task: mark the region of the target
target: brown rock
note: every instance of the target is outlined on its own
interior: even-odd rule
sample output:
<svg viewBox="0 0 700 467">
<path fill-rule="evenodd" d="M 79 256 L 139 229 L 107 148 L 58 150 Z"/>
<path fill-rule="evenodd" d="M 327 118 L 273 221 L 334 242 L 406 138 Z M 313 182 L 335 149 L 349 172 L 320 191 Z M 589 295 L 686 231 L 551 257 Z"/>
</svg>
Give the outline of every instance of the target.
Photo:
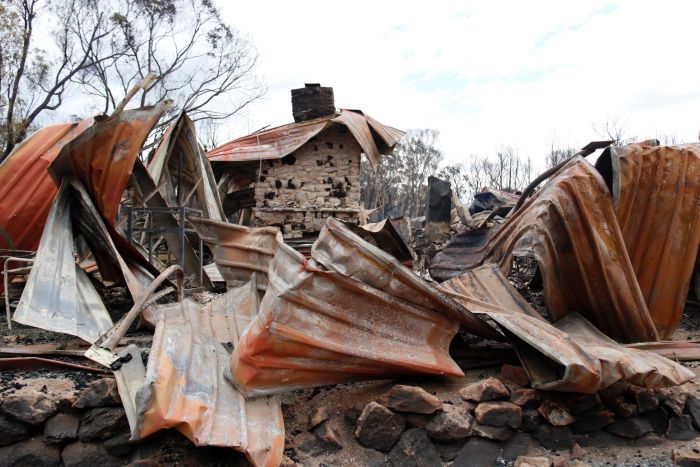
<svg viewBox="0 0 700 467">
<path fill-rule="evenodd" d="M 325 406 L 321 406 L 313 409 L 312 410 L 309 417 L 309 429 L 312 429 L 319 425 L 323 422 L 329 419 L 330 417 L 328 410 Z"/>
<path fill-rule="evenodd" d="M 56 405 L 55 401 L 42 392 L 31 390 L 15 393 L 5 398 L 0 408 L 0 412 L 13 418 L 30 425 L 38 425 L 44 422 L 57 411 Z"/>
<path fill-rule="evenodd" d="M 522 409 L 517 405 L 510 402 L 498 401 L 500 402 L 485 402 L 478 405 L 475 410 L 476 421 L 481 425 L 500 426 L 509 426 L 516 429 L 520 427 L 522 419 Z"/>
<path fill-rule="evenodd" d="M 40 436 L 37 436 L 18 443 L 0 448 L 0 465 L 4 467 L 17 466 L 48 467 L 58 466 L 61 460 L 59 447 L 51 445 L 47 445 L 43 443 Z"/>
<path fill-rule="evenodd" d="M 691 417 L 687 415 L 683 415 L 678 417 L 674 417 L 670 419 L 668 429 L 666 435 L 668 439 L 675 440 L 691 440 L 698 436 L 698 433 L 694 430 Z"/>
<path fill-rule="evenodd" d="M 324 421 L 314 428 L 314 434 L 320 439 L 326 443 L 337 448 L 342 448 L 343 446 L 339 439 L 339 437 L 335 430 L 331 427 L 328 421 Z"/>
<path fill-rule="evenodd" d="M 540 418 L 539 413 L 536 409 L 532 408 L 527 408 L 523 410 L 522 420 L 520 430 L 527 433 L 531 433 L 536 429 L 540 422 Z"/>
<path fill-rule="evenodd" d="M 441 466 L 441 460 L 437 450 L 423 430 L 417 428 L 413 428 L 404 432 L 389 454 L 389 459 L 394 466 Z"/>
<path fill-rule="evenodd" d="M 490 401 L 507 398 L 509 395 L 509 391 L 505 385 L 497 378 L 491 377 L 475 383 L 473 383 L 461 389 L 460 392 L 461 397 L 465 400 L 479 402 Z"/>
<path fill-rule="evenodd" d="M 672 411 L 675 415 L 679 416 L 683 415 L 684 410 L 688 394 L 684 392 L 682 388 L 676 387 L 669 388 L 657 389 L 657 394 L 662 405 Z"/>
<path fill-rule="evenodd" d="M 573 443 L 569 451 L 572 458 L 581 460 L 585 458 L 586 457 L 586 453 L 584 449 L 577 443 Z"/>
<path fill-rule="evenodd" d="M 424 428 L 429 422 L 432 417 L 430 415 L 420 414 L 415 414 L 409 413 L 404 415 L 406 422 L 406 426 L 410 428 Z"/>
<path fill-rule="evenodd" d="M 700 466 L 700 448 L 696 447 L 695 448 L 687 447 L 683 448 L 679 448 L 673 449 L 672 454 L 672 459 L 675 465 L 683 467 Z"/>
<path fill-rule="evenodd" d="M 400 437 L 405 425 L 404 419 L 387 408 L 375 402 L 370 402 L 363 410 L 358 419 L 355 434 L 358 440 L 363 446 L 382 451 L 386 451 L 390 450 Z"/>
<path fill-rule="evenodd" d="M 576 394 L 572 395 L 566 399 L 565 404 L 569 412 L 574 415 L 592 409 L 601 405 L 601 400 L 598 394 L 594 393 L 595 394 Z"/>
<path fill-rule="evenodd" d="M 533 456 L 520 456 L 515 460 L 514 467 L 550 467 L 550 463 L 549 459 L 545 457 Z"/>
<path fill-rule="evenodd" d="M 18 421 L 5 416 L 0 415 L 0 446 L 9 445 L 28 438 L 29 436 L 29 430 L 27 426 Z"/>
<path fill-rule="evenodd" d="M 570 464 L 566 458 L 560 455 L 555 455 L 550 459 L 551 467 L 569 467 Z"/>
<path fill-rule="evenodd" d="M 281 463 L 280 462 L 280 467 L 298 467 L 301 465 L 296 462 L 287 456 L 283 456 Z"/>
<path fill-rule="evenodd" d="M 445 404 L 442 410 L 433 416 L 425 427 L 425 430 L 430 437 L 437 440 L 445 442 L 454 441 L 466 438 L 470 434 L 473 422 L 473 417 L 462 407 Z"/>
<path fill-rule="evenodd" d="M 76 401 L 72 406 L 79 409 L 103 407 L 120 404 L 121 400 L 118 391 L 116 381 L 112 378 L 104 378 L 93 381 L 80 392 Z"/>
<path fill-rule="evenodd" d="M 618 397 L 611 398 L 606 401 L 606 403 L 609 409 L 612 410 L 616 418 L 629 418 L 638 415 L 638 409 L 636 405 L 625 400 L 624 396 L 616 396 Z"/>
<path fill-rule="evenodd" d="M 56 400 L 57 408 L 60 412 L 69 413 L 74 413 L 78 411 L 72 405 L 77 401 L 78 395 L 72 392 L 71 392 L 61 394 Z"/>
<path fill-rule="evenodd" d="M 78 441 L 67 446 L 62 450 L 61 457 L 65 467 L 99 466 L 102 467 L 116 467 L 123 464 L 122 460 L 108 453 L 103 445 L 96 443 L 87 443 Z"/>
<path fill-rule="evenodd" d="M 44 442 L 49 443 L 61 443 L 67 441 L 71 441 L 76 439 L 80 420 L 77 416 L 70 414 L 58 413 L 47 421 L 44 427 Z"/>
<path fill-rule="evenodd" d="M 490 467 L 495 465 L 497 459 L 502 451 L 502 445 L 496 442 L 476 437 L 472 437 L 466 443 L 459 452 L 451 467 Z"/>
<path fill-rule="evenodd" d="M 649 421 L 652 427 L 654 433 L 661 435 L 665 435 L 667 431 L 669 423 L 669 419 L 668 414 L 662 407 L 658 407 L 657 409 L 645 415 Z"/>
<path fill-rule="evenodd" d="M 506 426 L 499 427 L 495 427 L 486 425 L 482 425 L 478 423 L 474 422 L 472 426 L 472 436 L 475 436 L 490 440 L 497 441 L 506 441 L 511 438 L 513 431 L 512 429 Z"/>
<path fill-rule="evenodd" d="M 501 368 L 501 377 L 506 380 L 516 385 L 521 386 L 526 386 L 530 384 L 530 380 L 529 376 L 525 370 L 522 366 L 518 366 L 507 364 L 503 364 Z"/>
<path fill-rule="evenodd" d="M 533 433 L 532 436 L 545 448 L 549 450 L 561 451 L 570 449 L 575 441 L 570 429 L 565 426 L 560 427 L 547 424 L 540 424 Z"/>
<path fill-rule="evenodd" d="M 114 456 L 121 457 L 129 455 L 136 447 L 136 443 L 130 441 L 130 432 L 123 432 L 104 441 L 103 445 L 108 453 Z"/>
<path fill-rule="evenodd" d="M 522 407 L 536 407 L 539 402 L 539 395 L 535 389 L 523 388 L 511 391 L 511 395 L 510 400 L 515 404 Z"/>
<path fill-rule="evenodd" d="M 656 409 L 660 404 L 658 396 L 654 390 L 634 386 L 630 386 L 630 392 L 635 400 L 639 413 L 644 414 L 648 413 Z"/>
<path fill-rule="evenodd" d="M 419 387 L 403 385 L 395 385 L 386 393 L 378 399 L 378 402 L 388 408 L 401 412 L 407 412 L 425 414 L 432 414 L 442 408 L 442 403 L 438 398 Z"/>
<path fill-rule="evenodd" d="M 693 396 L 689 396 L 686 401 L 685 412 L 692 418 L 693 424 L 696 429 L 700 430 L 700 398 Z"/>
<path fill-rule="evenodd" d="M 614 421 L 614 415 L 612 411 L 598 408 L 577 415 L 575 423 L 572 426 L 572 431 L 577 434 L 589 433 L 600 430 Z"/>
<path fill-rule="evenodd" d="M 638 438 L 654 430 L 651 424 L 646 418 L 638 417 L 633 417 L 629 418 L 616 420 L 611 424 L 606 426 L 605 430 L 616 435 L 627 438 Z"/>
<path fill-rule="evenodd" d="M 566 426 L 575 422 L 574 418 L 564 406 L 551 400 L 547 400 L 542 403 L 538 409 L 540 415 L 552 425 L 555 426 Z"/>
<path fill-rule="evenodd" d="M 82 441 L 89 441 L 99 439 L 103 440 L 111 437 L 121 432 L 129 430 L 128 422 L 124 410 L 120 407 L 113 407 L 109 408 L 99 408 L 91 409 L 84 413 L 81 419 L 77 437 Z"/>
</svg>

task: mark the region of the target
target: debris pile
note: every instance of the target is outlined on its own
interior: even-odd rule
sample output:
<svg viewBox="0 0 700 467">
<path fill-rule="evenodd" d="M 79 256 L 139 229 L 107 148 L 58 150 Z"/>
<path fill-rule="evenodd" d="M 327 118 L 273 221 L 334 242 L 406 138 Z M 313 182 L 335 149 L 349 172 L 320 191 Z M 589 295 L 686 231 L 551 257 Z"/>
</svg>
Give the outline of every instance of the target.
<svg viewBox="0 0 700 467">
<path fill-rule="evenodd" d="M 16 149 L 0 167 L 0 248 L 37 251 L 12 320 L 25 326 L 2 337 L 0 368 L 10 369 L 11 387 L 3 388 L 0 403 L 0 464 L 76 465 L 137 463 L 156 456 L 161 462 L 215 462 L 223 452 L 240 451 L 252 465 L 308 464 L 315 461 L 346 464 L 449 465 L 580 465 L 600 439 L 631 440 L 652 435 L 667 443 L 694 440 L 700 433 L 700 398 L 690 382 L 697 374 L 681 362 L 700 359 L 699 343 L 670 341 L 683 315 L 700 245 L 700 145 L 665 147 L 653 143 L 607 148 L 594 167 L 583 158 L 606 143 L 593 143 L 554 170 L 540 190 L 514 194 L 485 189 L 469 209 L 453 196 L 449 183 L 430 177 L 426 214 L 419 229 L 412 219 L 386 219 L 370 224 L 359 204 L 359 163 L 362 152 L 373 164 L 393 149 L 402 134 L 359 111 L 335 110 L 330 89 L 308 84 L 297 96 L 294 124 L 253 133 L 205 154 L 197 143 L 193 122 L 183 113 L 168 129 L 144 165 L 137 153 L 168 103 L 41 130 Z M 90 375 L 89 381 L 60 377 L 43 386 L 20 375 L 29 368 Z M 691 464 L 699 456 L 687 445 L 673 445 L 674 460 Z M 25 329 L 45 331 L 48 343 L 25 345 Z M 525 288 L 538 290 L 545 303 L 526 300 Z M 22 284 L 22 278 L 6 271 L 7 283 Z M 187 441 L 165 433 L 178 430 Z"/>
</svg>

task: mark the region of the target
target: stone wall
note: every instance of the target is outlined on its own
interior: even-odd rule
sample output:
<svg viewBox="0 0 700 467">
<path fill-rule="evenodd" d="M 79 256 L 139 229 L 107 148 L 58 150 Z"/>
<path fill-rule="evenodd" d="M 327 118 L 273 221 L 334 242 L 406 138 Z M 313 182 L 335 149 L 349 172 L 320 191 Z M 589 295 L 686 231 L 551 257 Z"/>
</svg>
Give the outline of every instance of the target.
<svg viewBox="0 0 700 467">
<path fill-rule="evenodd" d="M 255 203 L 257 207 L 253 212 L 253 226 L 272 225 L 282 226 L 286 238 L 298 238 L 307 233 L 319 232 L 329 214 L 344 220 L 357 220 L 360 206 L 360 161 L 361 149 L 358 143 L 345 126 L 334 125 L 312 139 L 295 152 L 282 159 L 263 161 L 259 178 L 255 186 Z"/>
</svg>

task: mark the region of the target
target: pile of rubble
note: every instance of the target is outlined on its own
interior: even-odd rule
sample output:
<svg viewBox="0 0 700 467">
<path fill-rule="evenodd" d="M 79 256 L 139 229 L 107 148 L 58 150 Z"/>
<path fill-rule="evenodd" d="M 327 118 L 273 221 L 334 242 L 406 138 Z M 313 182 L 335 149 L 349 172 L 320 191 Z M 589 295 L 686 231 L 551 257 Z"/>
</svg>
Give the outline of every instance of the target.
<svg viewBox="0 0 700 467">
<path fill-rule="evenodd" d="M 396 144 L 401 133 L 360 112 L 342 111 L 244 137 L 205 154 L 197 144 L 192 123 L 184 114 L 174 121 L 144 167 L 137 153 L 168 104 L 164 102 L 156 107 L 122 111 L 108 118 L 50 127 L 35 133 L 0 166 L 0 231 L 4 249 L 37 251 L 21 258 L 32 266 L 5 270 L 6 295 L 27 276 L 18 304 L 6 306 L 8 328 L 0 352 L 0 367 L 14 372 L 51 370 L 52 379 L 12 377 L 0 400 L 0 465 L 64 465 L 222 462 L 261 465 L 321 464 L 464 465 L 582 465 L 601 440 L 628 448 L 641 439 L 663 444 L 679 465 L 699 461 L 691 443 L 700 431 L 700 402 L 689 362 L 700 359 L 700 343 L 669 340 L 678 327 L 695 274 L 700 234 L 700 144 L 665 148 L 653 142 L 606 150 L 594 167 L 582 157 L 607 144 L 597 143 L 553 170 L 541 189 L 517 195 L 488 191 L 467 211 L 443 181 L 431 178 L 424 225 L 400 218 L 367 225 L 359 209 L 336 201 L 340 190 L 314 184 L 321 200 L 313 205 L 286 205 L 305 202 L 301 180 L 326 167 L 317 135 L 343 134 L 343 144 L 326 141 L 328 149 L 364 151 L 374 162 Z M 299 167 L 299 183 L 276 186 L 274 197 L 286 197 L 285 207 L 257 197 L 261 189 L 272 189 L 262 169 L 292 177 Z M 35 328 L 47 333 L 48 342 L 22 346 L 22 331 Z M 513 285 L 534 290 L 545 298 L 534 306 Z M 93 382 L 77 386 L 67 372 L 85 372 Z M 511 278 L 514 264 L 527 265 L 528 277 Z M 500 368 L 502 373 L 475 377 L 474 368 Z M 87 345 L 55 338 L 75 335 Z M 13 336 L 12 321 L 25 325 Z M 347 159 L 348 172 L 360 159 Z M 342 196 L 351 205 L 359 197 Z M 212 170 L 210 159 L 224 165 Z"/>
</svg>

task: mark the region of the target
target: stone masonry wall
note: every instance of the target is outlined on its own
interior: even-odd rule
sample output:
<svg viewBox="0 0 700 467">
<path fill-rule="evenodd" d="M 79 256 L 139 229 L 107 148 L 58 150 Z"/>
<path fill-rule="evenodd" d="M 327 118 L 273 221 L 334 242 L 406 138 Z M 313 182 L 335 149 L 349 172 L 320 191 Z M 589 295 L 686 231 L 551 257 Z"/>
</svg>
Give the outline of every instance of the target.
<svg viewBox="0 0 700 467">
<path fill-rule="evenodd" d="M 254 209 L 253 224 L 257 226 L 268 225 L 282 226 L 286 238 L 299 238 L 305 233 L 319 232 L 325 221 L 325 217 L 332 215 L 345 220 L 353 220 L 358 218 L 360 203 L 360 161 L 361 149 L 358 143 L 345 126 L 334 125 L 312 139 L 295 152 L 282 159 L 263 161 L 259 179 L 255 185 L 255 199 L 257 208 Z"/>
</svg>

